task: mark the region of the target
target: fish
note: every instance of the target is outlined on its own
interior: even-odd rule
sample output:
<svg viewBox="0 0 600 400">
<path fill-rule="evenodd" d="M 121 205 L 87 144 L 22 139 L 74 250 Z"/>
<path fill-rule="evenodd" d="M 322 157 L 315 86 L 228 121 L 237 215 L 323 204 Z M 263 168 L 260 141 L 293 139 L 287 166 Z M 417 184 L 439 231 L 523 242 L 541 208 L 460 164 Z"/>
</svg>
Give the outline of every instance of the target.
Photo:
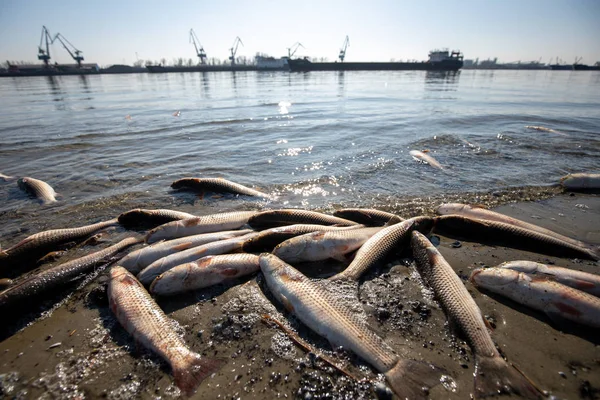
<svg viewBox="0 0 600 400">
<path fill-rule="evenodd" d="M 307 224 L 296 224 L 294 225 L 290 225 L 272 228 L 261 231 L 255 236 L 248 239 L 243 243 L 242 248 L 244 252 L 270 252 L 280 243 L 290 238 L 305 234 L 318 231 L 328 231 L 348 229 L 354 229 L 363 228 L 365 225 L 354 225 L 343 227 L 327 225 Z"/>
<path fill-rule="evenodd" d="M 56 198 L 57 194 L 51 186 L 45 182 L 34 178 L 28 177 L 23 177 L 18 180 L 18 186 L 24 191 L 32 195 L 38 199 L 42 204 L 47 204 L 52 203 L 57 201 Z"/>
<path fill-rule="evenodd" d="M 506 268 L 493 268 L 480 268 L 473 271 L 469 279 L 477 287 L 508 298 L 518 303 L 545 313 L 552 320 L 559 323 L 570 321 L 595 328 L 600 328 L 600 298 L 557 282 L 547 277 L 532 275 Z"/>
<path fill-rule="evenodd" d="M 178 211 L 166 209 L 141 209 L 137 208 L 123 213 L 118 216 L 118 220 L 121 225 L 126 228 L 141 226 L 154 228 L 155 227 L 169 222 L 198 217 L 195 215 Z"/>
<path fill-rule="evenodd" d="M 110 309 L 121 325 L 136 341 L 157 354 L 169 364 L 173 373 L 175 384 L 187 396 L 192 395 L 203 380 L 219 370 L 226 363 L 223 359 L 203 357 L 191 350 L 175 330 L 171 321 L 132 274 L 120 266 L 116 266 L 110 269 L 110 277 L 108 285 L 108 294 Z"/>
<path fill-rule="evenodd" d="M 255 229 L 266 229 L 281 226 L 297 224 L 306 224 L 335 225 L 344 226 L 357 225 L 356 222 L 313 211 L 298 209 L 281 209 L 259 212 L 248 220 L 248 224 Z"/>
<path fill-rule="evenodd" d="M 410 241 L 410 235 L 413 230 L 418 230 L 424 233 L 429 233 L 433 225 L 433 220 L 431 217 L 421 216 L 405 220 L 396 224 L 391 225 L 382 229 L 365 242 L 358 251 L 350 265 L 343 271 L 329 278 L 332 280 L 339 280 L 343 279 L 356 281 L 368 270 L 391 254 L 392 252 L 399 253 Z"/>
<path fill-rule="evenodd" d="M 235 252 L 241 252 L 243 241 L 249 237 L 256 234 L 254 232 L 247 235 L 216 241 L 168 255 L 155 261 L 142 270 L 137 276 L 137 279 L 146 286 L 151 284 L 156 277 L 168 270 L 178 265 L 194 261 L 206 256 Z"/>
<path fill-rule="evenodd" d="M 149 246 L 144 247 L 128 254 L 119 261 L 119 265 L 125 268 L 130 272 L 137 275 L 142 270 L 158 259 L 165 257 L 171 254 L 220 240 L 233 238 L 239 236 L 243 236 L 254 231 L 248 229 L 240 230 L 226 231 L 188 236 L 182 238 L 159 242 Z"/>
<path fill-rule="evenodd" d="M 35 261 L 58 247 L 67 243 L 80 241 L 101 230 L 109 227 L 118 225 L 117 219 L 110 220 L 75 228 L 70 228 L 50 230 L 37 233 L 26 238 L 15 245 L 5 250 L 0 252 L 0 276 L 14 275 L 35 267 Z"/>
<path fill-rule="evenodd" d="M 378 371 L 384 374 L 396 395 L 403 399 L 426 399 L 428 387 L 439 383 L 442 371 L 431 364 L 400 358 L 392 349 L 348 308 L 331 293 L 299 272 L 272 254 L 264 253 L 259 257 L 260 268 L 270 292 L 285 308 L 309 328 L 327 339 L 335 346 L 340 346 L 355 353 L 370 364 Z"/>
<path fill-rule="evenodd" d="M 185 190 L 190 190 L 202 193 L 206 192 L 223 193 L 227 193 L 266 198 L 270 198 L 270 195 L 231 181 L 221 178 L 190 178 L 184 178 L 174 181 L 171 185 L 172 189 Z"/>
<path fill-rule="evenodd" d="M 458 203 L 448 203 L 438 206 L 437 213 L 441 215 L 460 215 L 466 217 L 499 222 L 509 224 L 548 235 L 577 246 L 593 250 L 593 247 L 583 242 L 560 234 L 548 229 L 499 213 L 481 207 Z"/>
<path fill-rule="evenodd" d="M 585 272 L 557 266 L 552 266 L 530 261 L 520 260 L 522 261 L 510 261 L 497 265 L 498 268 L 505 268 L 525 273 L 531 275 L 546 277 L 560 283 L 588 293 L 600 298 L 600 275 Z"/>
<path fill-rule="evenodd" d="M 350 220 L 368 226 L 382 226 L 386 224 L 391 220 L 396 220 L 400 223 L 404 219 L 392 213 L 374 209 L 353 208 L 337 209 L 333 214 L 334 216 Z"/>
<path fill-rule="evenodd" d="M 14 180 L 16 178 L 13 176 L 9 176 L 2 173 L 0 173 L 0 180 L 4 181 L 5 182 L 9 182 Z"/>
<path fill-rule="evenodd" d="M 6 290 L 0 293 L 0 310 L 7 307 L 18 308 L 20 304 L 25 304 L 34 299 L 42 298 L 46 295 L 84 276 L 98 265 L 105 262 L 110 257 L 133 245 L 144 242 L 142 238 L 127 237 L 116 244 L 104 249 L 79 258 L 64 263 L 42 271 L 29 277 L 22 281 L 15 284 Z"/>
<path fill-rule="evenodd" d="M 204 288 L 218 284 L 228 280 L 251 274 L 259 270 L 259 256 L 251 254 L 233 254 L 213 255 L 204 257 L 196 261 L 180 265 L 168 270 L 155 278 L 150 286 L 149 291 L 154 295 L 165 296 L 179 294 L 188 291 Z"/>
<path fill-rule="evenodd" d="M 159 226 L 151 230 L 146 237 L 146 242 L 149 244 L 154 243 L 160 240 L 167 240 L 204 233 L 239 229 L 248 222 L 249 218 L 256 214 L 256 211 L 237 211 L 235 212 L 229 212 L 200 216 L 193 218 L 170 222 Z"/>
<path fill-rule="evenodd" d="M 448 317 L 465 337 L 469 344 L 475 356 L 474 391 L 476 399 L 504 392 L 514 393 L 527 398 L 540 398 L 540 394 L 534 386 L 520 373 L 506 362 L 496 349 L 480 310 L 461 280 L 439 252 L 424 235 L 417 231 L 413 231 L 411 235 L 411 247 L 418 271 L 422 278 L 433 290 Z"/>
<path fill-rule="evenodd" d="M 560 179 L 560 184 L 566 189 L 572 191 L 577 191 L 596 190 L 600 189 L 600 174 L 588 173 L 577 173 L 571 174 L 565 176 Z"/>
<path fill-rule="evenodd" d="M 546 234 L 501 222 L 465 217 L 457 215 L 444 215 L 439 217 L 435 217 L 434 232 L 448 237 L 466 240 L 470 240 L 485 244 L 500 245 L 560 257 L 583 258 L 598 261 L 600 257 L 597 252 L 587 247 L 582 247 Z"/>
<path fill-rule="evenodd" d="M 436 159 L 429 155 L 417 150 L 411 150 L 409 153 L 412 157 L 422 162 L 424 162 L 428 164 L 433 167 L 440 169 L 444 169 L 444 168 Z"/>
<path fill-rule="evenodd" d="M 370 238 L 382 229 L 382 227 L 372 227 L 360 229 L 325 231 L 319 231 L 298 236 L 287 240 L 281 243 L 273 250 L 273 254 L 288 263 L 295 263 L 324 260 L 331 258 L 341 261 L 346 261 L 346 255 L 358 249 Z"/>
<path fill-rule="evenodd" d="M 527 129 L 551 133 L 560 133 L 553 129 L 541 126 L 533 126 L 529 125 L 524 127 Z"/>
</svg>

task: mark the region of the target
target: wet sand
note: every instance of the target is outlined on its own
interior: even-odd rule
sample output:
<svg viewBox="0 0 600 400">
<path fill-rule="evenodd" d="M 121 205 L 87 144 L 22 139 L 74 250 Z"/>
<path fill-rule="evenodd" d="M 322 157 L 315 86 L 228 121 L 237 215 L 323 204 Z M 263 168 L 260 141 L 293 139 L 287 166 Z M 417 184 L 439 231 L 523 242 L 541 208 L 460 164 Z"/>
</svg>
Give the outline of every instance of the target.
<svg viewBox="0 0 600 400">
<path fill-rule="evenodd" d="M 220 357 L 229 360 L 219 372 L 202 383 L 194 398 L 296 398 L 307 399 L 330 398 L 377 398 L 372 383 L 354 381 L 298 347 L 274 325 L 262 321 L 261 314 L 268 314 L 283 322 L 323 353 L 335 359 L 356 377 L 382 382 L 382 377 L 355 356 L 332 348 L 326 341 L 304 327 L 272 300 L 259 275 L 249 281 L 240 280 L 241 285 L 219 286 L 168 299 L 158 299 L 158 303 L 177 323 L 177 327 L 190 347 L 208 357 Z M 157 357 L 137 345 L 119 325 L 109 310 L 105 293 L 106 273 L 101 272 L 90 283 L 82 284 L 48 316 L 11 335 L 13 329 L 36 316 L 34 312 L 15 324 L 3 324 L 0 348 L 0 396 L 7 398 L 174 398 L 180 396 L 168 367 Z M 431 399 L 467 399 L 472 392 L 474 359 L 468 346 L 451 332 L 445 316 L 428 291 L 423 289 L 411 259 L 401 258 L 369 272 L 358 287 L 331 283 L 325 286 L 334 291 L 403 357 L 430 362 L 446 369 L 457 385 L 436 386 L 431 392 Z M 467 286 L 485 315 L 495 328 L 492 336 L 500 351 L 542 389 L 559 399 L 600 398 L 600 332 L 572 325 L 557 325 L 541 313 L 527 309 L 509 301 L 482 294 L 467 281 Z M 549 199 L 500 205 L 495 210 L 600 246 L 600 195 L 563 194 Z M 462 278 L 466 278 L 475 267 L 495 265 L 505 261 L 526 259 L 598 273 L 598 262 L 563 259 L 523 251 L 464 242 L 456 249 L 453 239 L 440 237 L 439 250 Z M 327 277 L 344 267 L 336 261 L 301 266 L 308 276 Z M 127 209 L 107 206 L 103 213 L 112 216 Z M 119 229 L 110 240 L 114 243 L 128 233 Z M 89 247 L 76 250 L 70 258 L 93 250 Z M 182 211 L 191 211 L 189 207 L 178 207 Z M 414 208 L 411 213 L 423 212 Z"/>
</svg>

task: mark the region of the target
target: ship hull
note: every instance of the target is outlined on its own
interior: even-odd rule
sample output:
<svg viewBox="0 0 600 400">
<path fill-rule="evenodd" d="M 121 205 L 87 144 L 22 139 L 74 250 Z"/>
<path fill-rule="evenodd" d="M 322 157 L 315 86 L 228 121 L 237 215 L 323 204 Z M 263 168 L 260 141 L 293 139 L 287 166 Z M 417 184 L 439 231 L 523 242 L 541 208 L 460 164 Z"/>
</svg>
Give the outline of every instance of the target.
<svg viewBox="0 0 600 400">
<path fill-rule="evenodd" d="M 463 67 L 463 62 L 458 60 L 444 61 L 436 63 L 428 62 L 336 62 L 313 63 L 307 60 L 289 60 L 288 64 L 290 71 L 295 72 L 318 71 L 376 71 L 399 70 L 412 70 L 435 71 L 456 71 Z"/>
<path fill-rule="evenodd" d="M 185 72 L 208 72 L 241 71 L 255 71 L 259 69 L 254 65 L 200 65 L 196 66 L 150 66 L 146 66 L 148 72 L 153 73 L 162 73 Z"/>
</svg>

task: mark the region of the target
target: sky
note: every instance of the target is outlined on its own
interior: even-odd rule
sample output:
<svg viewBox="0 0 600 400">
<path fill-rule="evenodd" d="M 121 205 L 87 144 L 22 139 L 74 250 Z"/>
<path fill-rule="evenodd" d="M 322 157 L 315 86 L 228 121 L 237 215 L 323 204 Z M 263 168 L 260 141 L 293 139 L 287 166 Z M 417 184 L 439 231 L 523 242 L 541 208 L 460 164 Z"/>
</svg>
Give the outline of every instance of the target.
<svg viewBox="0 0 600 400">
<path fill-rule="evenodd" d="M 582 63 L 593 64 L 600 60 L 600 0 L 413 0 L 318 0 L 285 1 L 249 0 L 188 0 L 98 1 L 76 0 L 0 0 L 0 61 L 37 61 L 37 49 L 44 24 L 53 36 L 59 32 L 83 52 L 86 61 L 102 65 L 131 64 L 138 59 L 157 61 L 164 58 L 170 62 L 177 57 L 197 59 L 193 46 L 189 41 L 189 30 L 193 27 L 209 58 L 226 59 L 237 35 L 243 40 L 236 55 L 250 57 L 259 52 L 279 57 L 287 54 L 287 48 L 298 42 L 303 44 L 295 56 L 326 57 L 331 61 L 335 60 L 347 34 L 350 42 L 345 61 L 425 60 L 430 50 L 439 48 L 460 49 L 467 59 L 497 58 L 503 62 L 540 60 L 546 63 L 559 57 L 569 63 L 582 56 Z M 61 63 L 72 62 L 67 52 L 56 42 L 51 48 L 52 61 Z"/>
</svg>

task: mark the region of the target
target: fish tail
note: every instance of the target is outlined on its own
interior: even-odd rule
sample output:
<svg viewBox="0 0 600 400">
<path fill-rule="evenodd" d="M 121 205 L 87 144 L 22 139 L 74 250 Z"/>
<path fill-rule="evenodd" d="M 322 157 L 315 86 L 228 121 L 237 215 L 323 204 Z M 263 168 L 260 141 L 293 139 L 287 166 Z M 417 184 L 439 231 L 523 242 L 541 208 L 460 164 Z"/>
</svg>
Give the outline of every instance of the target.
<svg viewBox="0 0 600 400">
<path fill-rule="evenodd" d="M 179 364 L 173 366 L 173 372 L 175 383 L 180 390 L 186 395 L 189 396 L 196 392 L 197 389 L 201 382 L 212 374 L 216 372 L 224 365 L 226 361 L 222 359 L 210 359 L 193 352 L 189 352 Z"/>
<path fill-rule="evenodd" d="M 492 357 L 476 356 L 475 389 L 475 398 L 481 398 L 492 395 L 505 394 L 516 394 L 528 399 L 537 399 L 541 398 L 541 392 L 534 386 L 530 380 L 514 367 L 510 365 L 502 358 L 498 356 Z"/>
<path fill-rule="evenodd" d="M 443 370 L 431 364 L 419 361 L 400 359 L 394 367 L 385 373 L 386 378 L 395 394 L 402 400 L 407 399 L 413 400 L 416 399 L 428 399 L 429 389 L 440 383 L 440 380 Z"/>
</svg>

